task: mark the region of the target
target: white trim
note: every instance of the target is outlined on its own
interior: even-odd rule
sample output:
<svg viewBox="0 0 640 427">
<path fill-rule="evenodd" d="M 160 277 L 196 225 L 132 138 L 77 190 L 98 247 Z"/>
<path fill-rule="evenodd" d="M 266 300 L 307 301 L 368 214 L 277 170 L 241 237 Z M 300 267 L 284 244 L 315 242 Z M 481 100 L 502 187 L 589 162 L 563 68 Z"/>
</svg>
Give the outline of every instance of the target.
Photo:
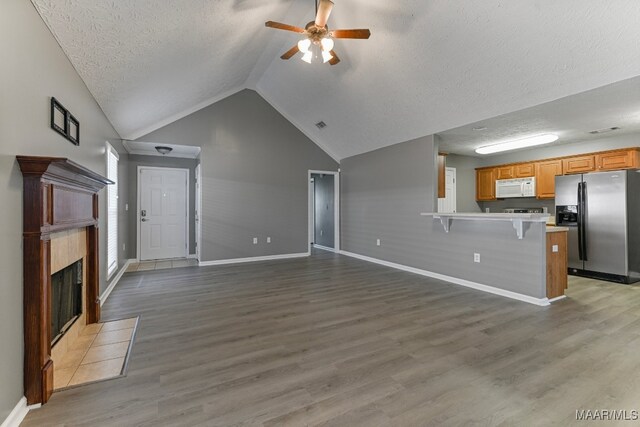
<svg viewBox="0 0 640 427">
<path fill-rule="evenodd" d="M 312 174 L 317 174 L 334 175 L 334 252 L 340 253 L 340 171 L 308 170 L 307 182 L 311 182 Z M 308 231 L 307 235 L 310 236 L 311 232 L 310 227 L 312 227 L 311 218 L 312 213 L 309 210 L 308 215 Z M 311 199 L 313 196 L 311 195 L 310 186 L 308 184 L 308 198 L 309 202 L 307 206 L 311 206 Z"/>
<path fill-rule="evenodd" d="M 39 405 L 27 406 L 27 402 L 26 397 L 23 396 L 12 410 L 4 421 L 0 425 L 0 427 L 19 427 L 19 426 L 26 416 L 30 409 L 34 409 L 35 407 L 39 407 Z"/>
<path fill-rule="evenodd" d="M 321 245 L 313 244 L 313 247 L 319 249 L 331 252 L 337 252 L 334 248 L 326 247 Z"/>
<path fill-rule="evenodd" d="M 189 259 L 198 259 L 198 255 L 196 254 L 188 254 L 186 258 Z"/>
<path fill-rule="evenodd" d="M 140 186 L 141 188 L 140 169 L 155 169 L 181 171 L 186 171 L 186 194 L 185 192 L 186 213 L 185 242 L 186 242 L 184 254 L 184 258 L 187 258 L 189 254 L 189 225 L 190 219 L 189 202 L 189 186 L 190 172 L 188 168 L 178 168 L 164 167 L 144 166 L 138 165 L 136 173 L 137 184 L 136 217 L 136 229 L 137 247 L 136 260 L 141 261 L 141 232 L 140 227 L 141 219 L 140 215 L 141 195 Z"/>
<path fill-rule="evenodd" d="M 195 226 L 195 251 L 194 258 L 201 259 L 202 235 L 201 237 L 202 229 L 202 178 L 201 163 L 198 163 L 195 169 L 195 198 L 194 202 L 195 206 L 194 218 Z M 188 259 L 191 254 L 188 254 Z"/>
<path fill-rule="evenodd" d="M 287 259 L 296 258 L 307 257 L 311 254 L 308 252 L 303 253 L 281 254 L 278 255 L 262 256 L 242 258 L 230 259 L 217 260 L 209 261 L 200 261 L 198 266 L 211 266 L 233 264 L 251 262 L 265 261 Z"/>
<path fill-rule="evenodd" d="M 122 268 L 118 270 L 110 284 L 104 292 L 99 296 L 100 306 L 102 307 L 119 281 L 124 273 L 125 273 L 128 267 L 132 263 L 137 261 L 134 259 L 127 259 L 124 264 Z"/>
<path fill-rule="evenodd" d="M 560 295 L 560 296 L 549 299 L 549 303 L 552 303 L 566 298 L 566 295 Z"/>
<path fill-rule="evenodd" d="M 345 251 L 341 251 L 338 253 L 348 256 L 366 261 L 401 270 L 425 276 L 486 292 L 525 302 L 539 306 L 548 306 L 550 303 L 548 298 L 537 298 L 514 292 L 474 282 L 424 270 L 370 257 Z"/>
</svg>

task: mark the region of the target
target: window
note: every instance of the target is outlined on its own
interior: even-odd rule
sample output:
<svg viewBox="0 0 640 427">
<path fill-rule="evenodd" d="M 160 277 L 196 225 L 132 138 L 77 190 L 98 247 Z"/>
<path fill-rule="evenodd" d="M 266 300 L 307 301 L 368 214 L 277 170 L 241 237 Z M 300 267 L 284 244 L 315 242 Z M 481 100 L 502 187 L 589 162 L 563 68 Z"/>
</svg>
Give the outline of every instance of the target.
<svg viewBox="0 0 640 427">
<path fill-rule="evenodd" d="M 107 142 L 107 178 L 116 183 L 107 186 L 107 274 L 109 278 L 117 268 L 118 264 L 118 166 L 119 156 L 115 149 Z"/>
</svg>

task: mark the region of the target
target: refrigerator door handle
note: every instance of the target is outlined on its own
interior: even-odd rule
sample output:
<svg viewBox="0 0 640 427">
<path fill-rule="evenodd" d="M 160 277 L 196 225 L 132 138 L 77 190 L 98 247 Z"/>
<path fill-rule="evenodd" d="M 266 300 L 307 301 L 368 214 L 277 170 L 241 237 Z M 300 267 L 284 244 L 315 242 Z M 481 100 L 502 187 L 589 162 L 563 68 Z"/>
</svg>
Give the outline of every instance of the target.
<svg viewBox="0 0 640 427">
<path fill-rule="evenodd" d="M 578 206 L 577 224 L 578 244 L 578 250 L 579 260 L 583 262 L 583 232 L 582 223 L 583 223 L 582 219 L 583 209 L 582 196 L 583 194 L 582 189 L 583 183 L 579 181 L 578 186 L 577 194 Z"/>
<path fill-rule="evenodd" d="M 588 262 L 587 243 L 587 235 L 586 212 L 587 200 L 586 202 L 587 194 L 587 183 L 582 181 L 582 189 L 581 202 L 582 204 L 580 208 L 581 216 L 582 216 L 581 221 L 582 246 L 582 252 L 583 260 Z"/>
</svg>

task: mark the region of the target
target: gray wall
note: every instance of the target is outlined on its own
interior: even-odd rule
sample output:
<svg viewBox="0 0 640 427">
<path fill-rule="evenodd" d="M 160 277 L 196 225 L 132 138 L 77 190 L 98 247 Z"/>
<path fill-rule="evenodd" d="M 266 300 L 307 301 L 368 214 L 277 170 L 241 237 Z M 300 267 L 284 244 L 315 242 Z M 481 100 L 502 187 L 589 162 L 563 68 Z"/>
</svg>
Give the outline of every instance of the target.
<svg viewBox="0 0 640 427">
<path fill-rule="evenodd" d="M 128 218 L 129 229 L 131 230 L 128 237 L 129 257 L 136 258 L 137 254 L 137 187 L 138 181 L 137 166 L 143 166 L 177 168 L 189 169 L 189 192 L 188 196 L 189 208 L 189 254 L 195 254 L 196 250 L 195 245 L 195 168 L 200 160 L 192 159 L 139 155 L 130 155 L 128 166 L 128 192 L 129 196 L 128 201 L 129 205 Z"/>
<path fill-rule="evenodd" d="M 341 244 L 343 250 L 520 293 L 538 298 L 545 297 L 545 230 L 542 224 L 531 225 L 523 240 L 518 240 L 510 222 L 498 222 L 454 221 L 449 233 L 445 233 L 440 222 L 429 217 L 420 216 L 420 212 L 433 212 L 437 168 L 434 161 L 437 150 L 432 139 L 423 138 L 396 145 L 345 159 L 341 163 Z M 481 253 L 481 263 L 473 263 L 473 252 Z M 381 246 L 376 246 L 376 238 L 381 238 Z"/>
<path fill-rule="evenodd" d="M 144 141 L 202 146 L 201 158 L 203 203 L 202 222 L 202 261 L 308 252 L 308 169 L 337 171 L 338 164 L 282 116 L 254 91 L 245 90 L 140 138 Z M 258 238 L 258 245 L 252 244 L 253 236 Z M 266 237 L 271 237 L 272 243 L 266 244 Z"/>
<path fill-rule="evenodd" d="M 3 0 L 0 14 L 0 54 L 3 58 L 0 67 L 0 80 L 2 84 L 0 96 L 0 198 L 3 204 L 0 223 L 0 270 L 2 274 L 0 285 L 0 397 L 0 423 L 4 420 L 23 395 L 23 386 L 22 213 L 22 178 L 15 155 L 33 155 L 66 157 L 101 174 L 106 174 L 105 141 L 110 140 L 118 151 L 123 151 L 118 136 L 30 2 L 22 0 Z M 55 97 L 79 119 L 81 126 L 81 146 L 74 146 L 49 128 L 50 96 Z M 100 192 L 100 290 L 106 289 L 105 191 Z M 122 180 L 126 182 L 126 168 L 122 167 L 119 172 Z M 126 235 L 126 223 L 123 219 L 121 235 Z M 126 164 L 126 155 L 122 155 L 122 164 Z"/>
<path fill-rule="evenodd" d="M 314 179 L 314 183 L 315 193 L 314 197 L 315 215 L 315 232 L 314 243 L 325 247 L 334 248 L 334 238 L 335 222 L 334 209 L 335 205 L 334 194 L 335 190 L 334 185 L 334 176 L 323 174 L 311 174 Z"/>
<path fill-rule="evenodd" d="M 474 157 L 452 154 L 446 156 L 446 166 L 456 168 L 456 209 L 458 213 L 471 212 L 481 212 L 480 206 L 476 201 L 476 194 L 475 181 L 476 177 L 475 168 L 479 167 L 480 160 Z"/>
</svg>

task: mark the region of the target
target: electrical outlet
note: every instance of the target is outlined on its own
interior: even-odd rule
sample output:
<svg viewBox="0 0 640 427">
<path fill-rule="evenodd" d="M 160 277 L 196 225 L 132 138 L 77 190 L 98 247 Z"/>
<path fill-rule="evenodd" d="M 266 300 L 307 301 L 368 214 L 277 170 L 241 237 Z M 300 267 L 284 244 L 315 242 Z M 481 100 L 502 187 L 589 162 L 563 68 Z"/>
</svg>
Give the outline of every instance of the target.
<svg viewBox="0 0 640 427">
<path fill-rule="evenodd" d="M 320 235 L 323 236 L 323 231 L 321 228 L 320 233 Z"/>
<path fill-rule="evenodd" d="M 253 242 L 254 246 L 256 244 L 258 244 L 258 238 L 256 237 L 253 238 Z"/>
<path fill-rule="evenodd" d="M 485 208 L 485 213 L 490 213 L 490 208 L 486 207 L 488 208 Z"/>
<path fill-rule="evenodd" d="M 266 243 L 271 243 L 271 237 L 267 237 L 266 239 Z"/>
<path fill-rule="evenodd" d="M 379 246 L 381 245 L 381 243 L 380 239 L 377 239 L 376 241 L 376 245 Z"/>
<path fill-rule="evenodd" d="M 475 263 L 479 263 L 481 262 L 480 259 L 480 254 L 478 253 L 474 253 L 474 261 Z"/>
<path fill-rule="evenodd" d="M 125 205 L 125 211 L 128 211 L 129 210 L 129 206 L 127 202 Z"/>
<path fill-rule="evenodd" d="M 552 252 L 554 252 L 554 253 L 559 251 L 558 245 L 552 245 Z"/>
<path fill-rule="evenodd" d="M 121 250 L 125 251 L 126 249 L 126 244 L 123 243 L 122 247 L 123 245 L 123 249 Z"/>
</svg>

